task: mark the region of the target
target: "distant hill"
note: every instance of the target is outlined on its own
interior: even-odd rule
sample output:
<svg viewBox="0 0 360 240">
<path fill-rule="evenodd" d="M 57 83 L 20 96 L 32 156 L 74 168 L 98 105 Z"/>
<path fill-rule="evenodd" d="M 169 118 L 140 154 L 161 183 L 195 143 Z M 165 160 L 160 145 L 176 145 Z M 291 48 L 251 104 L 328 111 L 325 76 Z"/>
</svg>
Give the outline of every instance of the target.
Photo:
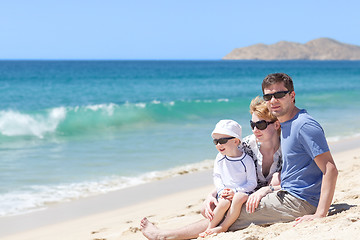
<svg viewBox="0 0 360 240">
<path fill-rule="evenodd" d="M 318 39 L 312 40 L 304 44 L 296 43 L 295 42 L 281 41 L 271 45 L 257 44 L 246 47 L 233 49 L 230 53 L 222 58 L 226 60 L 243 59 L 276 60 L 360 60 L 360 46 L 345 44 L 329 38 L 320 38 Z"/>
</svg>

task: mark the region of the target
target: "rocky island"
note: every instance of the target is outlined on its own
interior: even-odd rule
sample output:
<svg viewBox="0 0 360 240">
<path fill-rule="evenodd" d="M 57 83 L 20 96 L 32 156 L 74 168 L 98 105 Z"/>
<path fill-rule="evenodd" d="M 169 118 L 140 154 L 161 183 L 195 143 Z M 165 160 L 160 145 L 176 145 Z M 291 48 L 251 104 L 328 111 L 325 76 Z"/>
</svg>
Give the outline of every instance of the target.
<svg viewBox="0 0 360 240">
<path fill-rule="evenodd" d="M 342 43 L 329 38 L 321 38 L 312 40 L 304 44 L 296 43 L 295 42 L 281 41 L 271 45 L 261 44 L 257 44 L 241 48 L 236 48 L 230 52 L 230 53 L 223 57 L 224 60 L 292 60 L 360 60 L 360 46 Z"/>
</svg>

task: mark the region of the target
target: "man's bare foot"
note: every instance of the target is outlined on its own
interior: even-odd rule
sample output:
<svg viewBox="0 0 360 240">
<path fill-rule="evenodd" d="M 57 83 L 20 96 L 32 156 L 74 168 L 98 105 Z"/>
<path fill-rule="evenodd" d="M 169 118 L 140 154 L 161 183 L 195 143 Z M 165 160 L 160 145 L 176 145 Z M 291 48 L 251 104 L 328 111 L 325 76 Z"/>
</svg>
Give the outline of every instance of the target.
<svg viewBox="0 0 360 240">
<path fill-rule="evenodd" d="M 147 239 L 152 240 L 160 240 L 165 239 L 160 237 L 160 230 L 152 223 L 151 223 L 146 217 L 142 219 L 140 224 L 141 228 L 141 230 L 143 234 Z"/>
</svg>

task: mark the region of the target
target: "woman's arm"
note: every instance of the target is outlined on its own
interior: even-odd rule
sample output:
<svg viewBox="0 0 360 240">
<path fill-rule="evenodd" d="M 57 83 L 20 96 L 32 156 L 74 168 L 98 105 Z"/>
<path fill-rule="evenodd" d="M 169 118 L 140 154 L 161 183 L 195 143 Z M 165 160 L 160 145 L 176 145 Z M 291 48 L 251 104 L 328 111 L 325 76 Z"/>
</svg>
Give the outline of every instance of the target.
<svg viewBox="0 0 360 240">
<path fill-rule="evenodd" d="M 281 182 L 281 172 L 275 172 L 272 177 L 270 181 L 269 180 L 269 185 L 274 186 L 279 186 Z"/>
<path fill-rule="evenodd" d="M 203 207 L 201 211 L 202 215 L 210 220 L 212 220 L 214 214 L 213 211 L 217 205 L 218 203 L 217 199 L 216 198 L 217 192 L 215 188 L 212 192 L 210 192 L 206 199 L 205 199 L 203 203 Z"/>
<path fill-rule="evenodd" d="M 250 213 L 253 213 L 258 206 L 262 198 L 272 191 L 269 186 L 265 186 L 257 190 L 257 191 L 250 195 L 246 203 L 246 211 Z"/>
<path fill-rule="evenodd" d="M 258 206 L 262 198 L 266 196 L 268 194 L 274 191 L 280 190 L 281 189 L 280 182 L 281 184 L 280 179 L 281 173 L 279 172 L 277 172 L 273 174 L 273 175 L 268 186 L 265 186 L 257 190 L 257 191 L 250 195 L 246 203 L 246 208 L 247 212 L 252 213 L 253 213 Z"/>
</svg>

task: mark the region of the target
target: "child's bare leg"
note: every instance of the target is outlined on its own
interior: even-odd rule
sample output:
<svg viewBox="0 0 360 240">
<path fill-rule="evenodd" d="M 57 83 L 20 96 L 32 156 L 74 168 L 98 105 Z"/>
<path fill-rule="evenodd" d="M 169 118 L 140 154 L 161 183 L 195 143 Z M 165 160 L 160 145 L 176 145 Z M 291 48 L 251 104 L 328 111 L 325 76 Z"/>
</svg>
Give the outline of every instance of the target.
<svg viewBox="0 0 360 240">
<path fill-rule="evenodd" d="M 198 237 L 199 233 L 203 232 L 207 227 L 208 225 L 208 221 L 207 219 L 203 219 L 197 222 L 195 222 L 186 226 L 169 230 L 160 229 L 158 228 L 146 218 L 143 218 L 140 223 L 141 229 L 142 232 L 145 237 L 150 240 L 158 240 L 181 239 L 193 239 Z"/>
<path fill-rule="evenodd" d="M 208 229 L 213 228 L 217 226 L 221 221 L 224 217 L 226 212 L 229 208 L 231 205 L 231 201 L 230 201 L 226 199 L 219 199 L 218 204 L 215 209 L 214 212 L 214 216 L 212 220 L 210 221 Z"/>
<path fill-rule="evenodd" d="M 226 232 L 228 229 L 236 220 L 239 217 L 243 203 L 248 199 L 248 195 L 247 194 L 238 192 L 234 196 L 230 207 L 223 222 L 220 225 L 209 230 L 211 233 L 215 233 Z"/>
<path fill-rule="evenodd" d="M 206 230 L 212 229 L 218 225 L 224 217 L 224 216 L 226 212 L 229 208 L 232 202 L 226 199 L 219 199 L 218 204 L 214 210 L 214 215 L 212 220 L 210 221 L 208 226 Z M 201 232 L 200 236 L 206 232 L 206 231 L 202 233 Z"/>
</svg>

